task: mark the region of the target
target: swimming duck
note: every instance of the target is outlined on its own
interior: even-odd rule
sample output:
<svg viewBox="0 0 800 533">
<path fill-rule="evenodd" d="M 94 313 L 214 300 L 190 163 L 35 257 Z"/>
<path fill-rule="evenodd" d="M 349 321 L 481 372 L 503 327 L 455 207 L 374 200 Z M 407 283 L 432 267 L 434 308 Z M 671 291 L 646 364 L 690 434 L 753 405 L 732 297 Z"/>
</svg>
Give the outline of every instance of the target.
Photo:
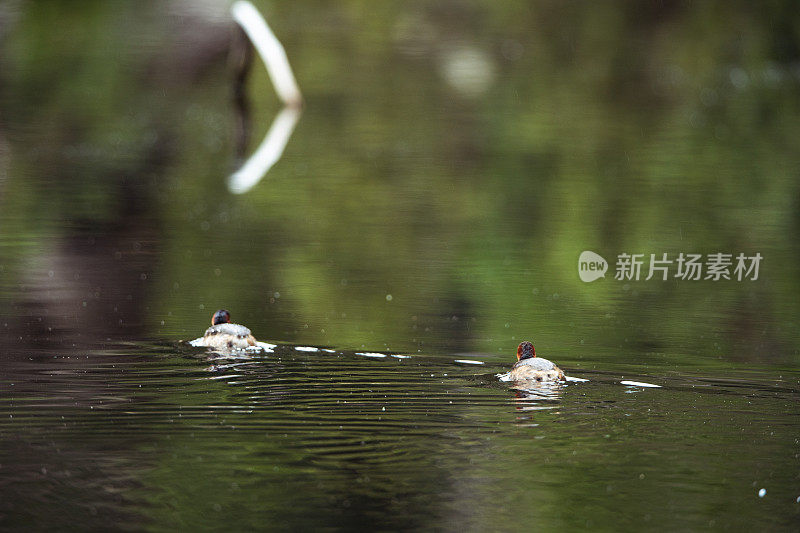
<svg viewBox="0 0 800 533">
<path fill-rule="evenodd" d="M 212 317 L 212 325 L 205 332 L 204 336 L 193 343 L 196 346 L 204 346 L 217 351 L 227 352 L 246 349 L 255 346 L 259 344 L 251 333 L 249 329 L 241 325 L 230 323 L 230 313 L 226 310 L 217 310 Z"/>
<path fill-rule="evenodd" d="M 508 378 L 514 381 L 535 381 L 540 382 L 567 381 L 563 371 L 550 361 L 536 356 L 532 342 L 525 341 L 518 346 L 517 353 L 518 360 L 514 365 L 508 374 Z"/>
</svg>

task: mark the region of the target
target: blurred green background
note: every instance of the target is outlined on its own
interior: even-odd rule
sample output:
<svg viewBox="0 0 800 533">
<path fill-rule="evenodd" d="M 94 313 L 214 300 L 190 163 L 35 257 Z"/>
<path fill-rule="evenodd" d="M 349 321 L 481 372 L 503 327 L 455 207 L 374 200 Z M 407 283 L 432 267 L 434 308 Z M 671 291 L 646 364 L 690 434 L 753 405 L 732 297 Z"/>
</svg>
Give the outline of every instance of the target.
<svg viewBox="0 0 800 533">
<path fill-rule="evenodd" d="M 798 520 L 797 455 L 800 286 L 800 13 L 795 2 L 723 2 L 255 1 L 286 48 L 306 103 L 280 162 L 246 195 L 229 193 L 227 179 L 257 147 L 282 108 L 262 63 L 254 58 L 246 82 L 246 106 L 236 99 L 243 42 L 224 1 L 207 0 L 121 1 L 0 1 L 0 458 L 0 529 L 358 529 L 393 530 L 736 529 L 747 523 L 789 530 Z M 721 253 L 763 256 L 757 281 L 614 280 L 618 254 Z M 223 306 L 262 340 L 332 346 L 342 353 L 301 352 L 284 343 L 267 356 L 233 362 L 214 359 L 175 344 L 202 334 L 213 311 Z M 497 379 L 524 338 L 574 376 L 590 380 L 542 391 L 512 391 Z M 578 276 L 578 257 L 588 249 L 610 261 L 607 278 L 584 284 Z M 364 358 L 346 350 L 412 352 L 412 358 Z M 654 382 L 660 389 L 622 386 L 623 378 Z M 486 361 L 483 366 L 454 363 L 456 357 Z"/>
<path fill-rule="evenodd" d="M 795 2 L 744 3 L 373 2 L 256 2 L 285 47 L 306 103 L 283 157 L 253 191 L 237 196 L 226 190 L 226 178 L 259 143 L 281 105 L 258 58 L 247 81 L 251 130 L 247 147 L 236 146 L 237 110 L 233 99 L 237 34 L 225 2 L 167 2 L 7 2 L 0 6 L 0 328 L 7 342 L 40 345 L 193 338 L 202 332 L 214 310 L 223 306 L 264 340 L 407 352 L 492 353 L 505 360 L 521 339 L 532 339 L 540 352 L 573 364 L 659 361 L 683 368 L 744 362 L 796 366 L 800 359 L 798 263 L 800 259 L 800 13 Z M 614 260 L 622 253 L 762 253 L 758 281 L 614 281 Z M 594 250 L 610 262 L 610 276 L 590 284 L 579 281 L 576 261 L 583 250 Z"/>
</svg>

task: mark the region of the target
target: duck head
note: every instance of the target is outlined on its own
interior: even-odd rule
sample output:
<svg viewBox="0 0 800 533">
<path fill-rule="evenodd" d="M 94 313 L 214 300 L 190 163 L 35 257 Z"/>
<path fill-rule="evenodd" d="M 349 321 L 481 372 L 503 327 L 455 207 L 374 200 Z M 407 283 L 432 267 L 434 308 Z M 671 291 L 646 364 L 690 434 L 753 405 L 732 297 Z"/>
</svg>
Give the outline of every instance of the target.
<svg viewBox="0 0 800 533">
<path fill-rule="evenodd" d="M 536 357 L 534 346 L 530 341 L 525 341 L 518 345 L 517 356 L 518 360 Z"/>
<path fill-rule="evenodd" d="M 214 313 L 212 317 L 212 326 L 224 323 L 230 323 L 230 314 L 227 310 L 219 310 Z"/>
</svg>

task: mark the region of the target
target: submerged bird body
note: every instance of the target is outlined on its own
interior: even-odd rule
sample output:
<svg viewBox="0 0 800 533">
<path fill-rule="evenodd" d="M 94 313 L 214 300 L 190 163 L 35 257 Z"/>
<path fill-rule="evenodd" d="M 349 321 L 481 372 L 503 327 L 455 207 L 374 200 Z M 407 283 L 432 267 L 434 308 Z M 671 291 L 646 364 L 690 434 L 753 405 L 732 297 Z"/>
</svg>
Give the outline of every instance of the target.
<svg viewBox="0 0 800 533">
<path fill-rule="evenodd" d="M 206 331 L 203 337 L 203 344 L 208 347 L 217 350 L 241 350 L 256 344 L 256 341 L 249 329 L 239 324 L 224 323 L 209 327 Z"/>
<path fill-rule="evenodd" d="M 518 362 L 512 368 L 508 375 L 509 378 L 514 381 L 533 381 L 542 382 L 565 381 L 566 378 L 562 370 L 551 361 L 536 356 L 532 343 L 526 341 L 520 344 L 517 351 Z"/>
<path fill-rule="evenodd" d="M 220 310 L 213 315 L 212 324 L 205 332 L 204 336 L 193 344 L 197 346 L 203 346 L 219 352 L 229 352 L 243 350 L 257 345 L 257 342 L 249 329 L 242 325 L 230 323 L 230 315 L 228 311 L 224 310 Z"/>
</svg>

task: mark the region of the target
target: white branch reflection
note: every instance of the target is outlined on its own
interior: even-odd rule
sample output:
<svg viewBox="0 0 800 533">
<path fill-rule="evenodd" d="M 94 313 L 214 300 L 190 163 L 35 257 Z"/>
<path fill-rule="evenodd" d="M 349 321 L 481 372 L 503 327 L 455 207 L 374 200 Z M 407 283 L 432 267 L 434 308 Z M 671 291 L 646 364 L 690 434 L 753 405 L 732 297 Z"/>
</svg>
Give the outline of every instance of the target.
<svg viewBox="0 0 800 533">
<path fill-rule="evenodd" d="M 301 114 L 299 108 L 293 107 L 286 107 L 277 115 L 265 137 L 259 146 L 238 171 L 230 175 L 228 179 L 228 188 L 232 193 L 241 194 L 247 192 L 256 185 L 280 158 L 292 134 Z"/>
<path fill-rule="evenodd" d="M 275 118 L 263 141 L 255 151 L 245 162 L 242 167 L 228 178 L 228 188 L 232 193 L 241 194 L 251 190 L 281 157 L 299 119 L 302 97 L 291 69 L 284 49 L 260 13 L 250 2 L 242 0 L 234 3 L 231 8 L 232 16 L 244 31 L 263 60 L 277 94 L 286 106 Z"/>
</svg>

